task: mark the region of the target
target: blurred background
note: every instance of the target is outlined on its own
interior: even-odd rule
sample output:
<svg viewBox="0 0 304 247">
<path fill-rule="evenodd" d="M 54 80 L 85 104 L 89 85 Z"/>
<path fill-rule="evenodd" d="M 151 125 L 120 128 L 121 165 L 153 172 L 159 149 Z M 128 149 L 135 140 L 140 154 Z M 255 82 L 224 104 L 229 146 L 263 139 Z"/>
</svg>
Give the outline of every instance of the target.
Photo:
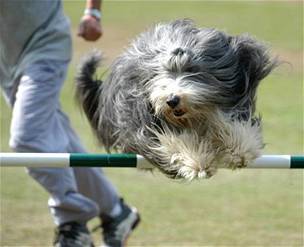
<svg viewBox="0 0 304 247">
<path fill-rule="evenodd" d="M 168 179 L 158 172 L 151 174 L 125 168 L 123 169 L 106 169 L 106 172 L 126 200 L 137 207 L 142 215 L 142 222 L 128 242 L 130 246 L 293 246 L 304 246 L 303 227 L 303 172 L 286 170 L 249 170 L 235 171 L 221 170 L 214 178 L 187 183 L 176 182 Z M 263 116 L 263 128 L 266 154 L 303 154 L 303 92 L 303 5 L 302 1 L 183 1 L 104 1 L 102 22 L 104 30 L 104 37 L 96 43 L 87 43 L 76 36 L 78 24 L 84 9 L 84 1 L 64 1 L 65 10 L 71 21 L 74 44 L 74 55 L 61 97 L 63 107 L 70 117 L 72 124 L 81 137 L 90 152 L 103 152 L 96 142 L 84 116 L 75 103 L 73 79 L 79 59 L 87 52 L 95 48 L 102 50 L 106 57 L 105 68 L 119 55 L 135 36 L 154 23 L 180 18 L 192 18 L 200 27 L 215 27 L 233 34 L 248 33 L 269 44 L 273 54 L 286 62 L 271 75 L 264 80 L 259 89 L 257 110 Z M 30 178 L 26 174 L 24 168 L 1 168 L 1 219 L 1 239 L 0 246 L 51 246 L 54 227 L 47 205 L 48 194 Z M 11 112 L 1 96 L 0 100 L 1 152 L 10 151 L 8 146 L 9 128 Z M 97 245 L 100 240 L 101 232 L 96 232 L 93 236 Z M 89 223 L 90 228 L 99 223 L 96 219 Z"/>
</svg>

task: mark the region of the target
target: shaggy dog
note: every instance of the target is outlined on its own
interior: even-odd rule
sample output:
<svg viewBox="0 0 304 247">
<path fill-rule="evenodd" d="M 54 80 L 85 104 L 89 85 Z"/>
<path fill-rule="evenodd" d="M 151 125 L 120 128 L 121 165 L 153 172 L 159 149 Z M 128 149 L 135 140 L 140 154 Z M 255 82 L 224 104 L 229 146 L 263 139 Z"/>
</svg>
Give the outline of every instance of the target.
<svg viewBox="0 0 304 247">
<path fill-rule="evenodd" d="M 76 80 L 77 88 L 77 97 L 81 104 L 99 141 L 110 151 L 115 150 L 142 155 L 161 171 L 171 178 L 185 178 L 191 180 L 197 177 L 211 177 L 220 163 L 233 169 L 246 166 L 260 155 L 263 145 L 261 130 L 261 119 L 255 115 L 256 92 L 260 81 L 270 73 L 277 63 L 275 59 L 270 58 L 266 46 L 247 35 L 231 36 L 219 30 L 196 28 L 191 20 L 182 19 L 167 23 L 160 23 L 137 37 L 125 51 L 115 60 L 105 81 L 94 79 L 94 75 L 101 59 L 100 53 L 90 54 L 82 64 Z"/>
</svg>

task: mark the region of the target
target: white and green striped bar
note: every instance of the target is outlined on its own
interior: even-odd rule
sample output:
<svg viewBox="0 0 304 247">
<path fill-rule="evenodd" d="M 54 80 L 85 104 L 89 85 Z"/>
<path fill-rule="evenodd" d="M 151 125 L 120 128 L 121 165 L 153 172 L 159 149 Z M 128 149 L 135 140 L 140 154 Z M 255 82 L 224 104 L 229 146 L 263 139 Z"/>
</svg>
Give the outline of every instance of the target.
<svg viewBox="0 0 304 247">
<path fill-rule="evenodd" d="M 120 168 L 124 167 L 143 168 L 152 168 L 153 166 L 146 160 L 142 156 L 134 154 L 95 154 L 73 153 L 0 153 L 0 167 L 54 167 L 61 168 L 68 167 L 113 167 Z M 304 155 L 262 155 L 246 168 L 272 168 L 277 169 L 281 168 L 286 169 L 304 169 Z"/>
</svg>

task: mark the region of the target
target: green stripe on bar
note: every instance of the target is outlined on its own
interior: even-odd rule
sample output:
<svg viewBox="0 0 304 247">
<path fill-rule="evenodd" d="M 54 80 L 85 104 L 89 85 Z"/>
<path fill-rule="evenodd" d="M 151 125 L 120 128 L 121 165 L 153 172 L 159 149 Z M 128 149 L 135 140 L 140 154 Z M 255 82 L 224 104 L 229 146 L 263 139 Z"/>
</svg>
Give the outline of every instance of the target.
<svg viewBox="0 0 304 247">
<path fill-rule="evenodd" d="M 290 168 L 295 169 L 303 169 L 304 167 L 304 156 L 299 156 L 295 155 L 297 156 L 291 156 L 290 167 Z"/>
<path fill-rule="evenodd" d="M 89 154 L 74 153 L 70 154 L 70 166 L 73 167 L 126 167 L 136 167 L 137 163 L 137 159 L 136 154 Z"/>
</svg>

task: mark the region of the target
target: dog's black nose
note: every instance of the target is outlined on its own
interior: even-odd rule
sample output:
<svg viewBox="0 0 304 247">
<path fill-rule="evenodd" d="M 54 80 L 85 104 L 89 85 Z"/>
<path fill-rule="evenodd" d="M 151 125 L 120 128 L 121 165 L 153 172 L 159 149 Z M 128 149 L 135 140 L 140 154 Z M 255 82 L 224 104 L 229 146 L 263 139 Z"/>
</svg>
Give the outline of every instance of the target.
<svg viewBox="0 0 304 247">
<path fill-rule="evenodd" d="M 178 105 L 180 101 L 180 97 L 178 96 L 174 96 L 176 95 L 169 97 L 167 101 L 165 102 L 173 109 Z"/>
</svg>

